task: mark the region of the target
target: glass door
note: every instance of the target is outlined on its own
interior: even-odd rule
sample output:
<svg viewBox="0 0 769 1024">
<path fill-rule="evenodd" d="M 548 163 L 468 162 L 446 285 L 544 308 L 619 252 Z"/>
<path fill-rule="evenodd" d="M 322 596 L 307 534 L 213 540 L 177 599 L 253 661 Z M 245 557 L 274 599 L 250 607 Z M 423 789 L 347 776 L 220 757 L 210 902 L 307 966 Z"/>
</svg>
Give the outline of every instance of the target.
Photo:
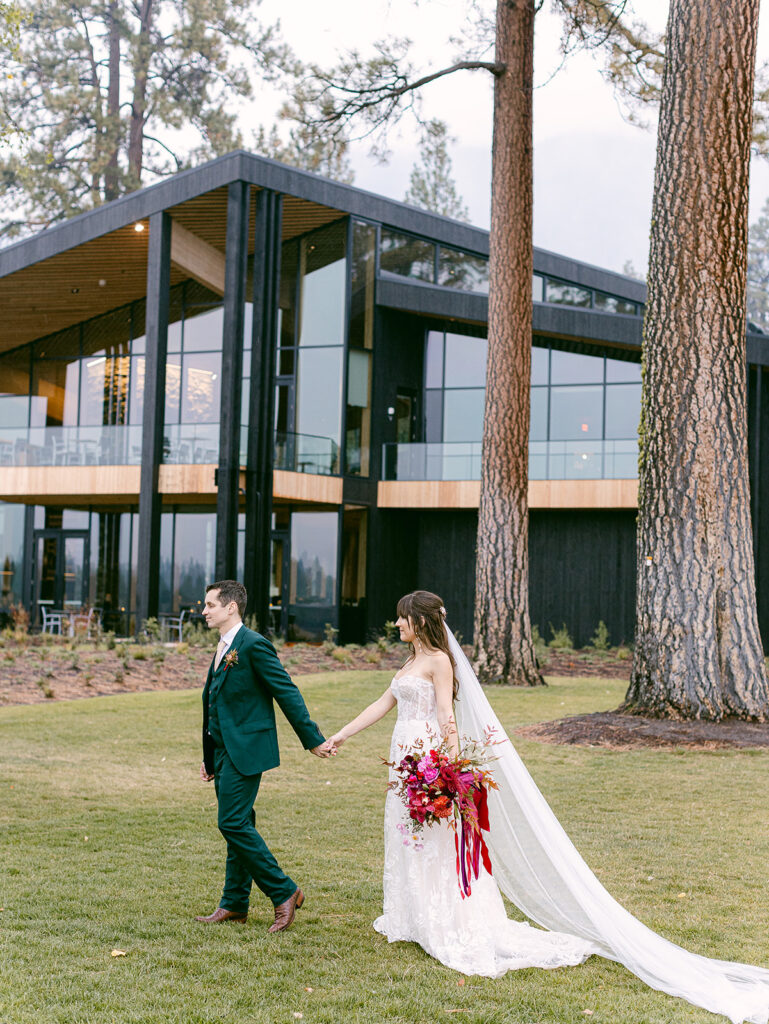
<svg viewBox="0 0 769 1024">
<path fill-rule="evenodd" d="M 70 613 L 79 611 L 86 606 L 88 597 L 89 559 L 89 531 L 75 531 L 47 529 L 34 531 L 34 605 L 38 625 L 42 625 L 42 608 Z"/>
</svg>

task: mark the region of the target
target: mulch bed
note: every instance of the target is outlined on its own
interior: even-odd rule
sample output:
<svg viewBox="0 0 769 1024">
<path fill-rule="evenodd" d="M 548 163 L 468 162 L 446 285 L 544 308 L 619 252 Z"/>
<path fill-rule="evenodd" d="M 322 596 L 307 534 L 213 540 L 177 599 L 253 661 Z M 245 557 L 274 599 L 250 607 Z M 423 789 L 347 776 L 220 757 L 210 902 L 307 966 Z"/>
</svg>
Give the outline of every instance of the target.
<svg viewBox="0 0 769 1024">
<path fill-rule="evenodd" d="M 214 650 L 205 647 L 166 645 L 128 645 L 126 652 L 82 644 L 73 650 L 68 642 L 45 644 L 35 637 L 17 643 L 6 639 L 0 651 L 0 705 L 30 704 L 134 692 L 189 689 L 203 686 Z M 537 724 L 517 730 L 517 735 L 545 743 L 601 747 L 609 749 L 670 748 L 707 749 L 769 747 L 769 726 L 735 721 L 720 723 L 668 721 L 604 712 Z M 406 648 L 399 643 L 382 650 L 352 646 L 328 652 L 323 645 L 284 644 L 278 654 L 290 674 L 297 677 L 311 672 L 382 669 L 395 673 L 405 660 Z M 617 657 L 615 652 L 579 651 L 548 649 L 541 666 L 544 676 L 593 677 L 629 680 L 631 663 L 629 657 Z"/>
<path fill-rule="evenodd" d="M 625 649 L 626 657 L 617 657 L 616 651 L 596 652 L 589 648 L 580 651 L 557 649 L 549 649 L 540 667 L 544 675 L 575 677 L 594 677 L 617 679 L 629 681 L 632 661 L 629 650 Z"/>
<path fill-rule="evenodd" d="M 678 721 L 650 718 L 613 712 L 602 712 L 570 717 L 523 727 L 516 730 L 516 735 L 529 739 L 552 744 L 598 747 L 619 750 L 646 748 L 667 749 L 680 748 L 704 750 L 754 748 L 769 747 L 769 725 L 730 720 L 719 723 L 699 721 Z"/>
<path fill-rule="evenodd" d="M 136 692 L 202 688 L 213 654 L 213 649 L 198 646 L 180 650 L 174 645 L 128 645 L 129 654 L 123 659 L 118 652 L 120 647 L 112 650 L 96 649 L 95 645 L 80 645 L 73 651 L 66 642 L 60 644 L 16 643 L 11 639 L 0 651 L 0 705 L 28 704 Z M 405 659 L 404 648 L 400 645 L 379 653 L 379 660 L 366 660 L 375 656 L 369 649 L 344 648 L 343 661 L 326 652 L 321 645 L 286 644 L 279 651 L 280 659 L 292 676 L 327 671 L 385 669 L 395 673 Z"/>
</svg>

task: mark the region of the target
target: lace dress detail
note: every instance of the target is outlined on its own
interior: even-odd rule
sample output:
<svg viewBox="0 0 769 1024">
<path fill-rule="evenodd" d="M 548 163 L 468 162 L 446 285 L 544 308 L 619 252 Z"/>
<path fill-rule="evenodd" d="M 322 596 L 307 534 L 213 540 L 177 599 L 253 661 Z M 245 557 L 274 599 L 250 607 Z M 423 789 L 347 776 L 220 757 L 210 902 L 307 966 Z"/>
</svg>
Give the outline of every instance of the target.
<svg viewBox="0 0 769 1024">
<path fill-rule="evenodd" d="M 544 930 L 508 919 L 496 881 L 484 869 L 472 886 L 472 896 L 462 899 L 457 882 L 454 834 L 447 822 L 424 828 L 420 849 L 397 829 L 409 821 L 405 806 L 391 790 L 386 796 L 385 821 L 384 912 L 374 923 L 374 928 L 390 941 L 414 941 L 445 965 L 464 974 L 497 977 L 511 970 L 531 967 L 550 968 L 579 964 L 596 950 L 593 944 L 571 935 Z M 440 734 L 433 683 L 419 677 L 407 674 L 392 680 L 391 689 L 397 701 L 398 715 L 392 738 L 390 760 L 397 760 L 418 739 Z"/>
</svg>

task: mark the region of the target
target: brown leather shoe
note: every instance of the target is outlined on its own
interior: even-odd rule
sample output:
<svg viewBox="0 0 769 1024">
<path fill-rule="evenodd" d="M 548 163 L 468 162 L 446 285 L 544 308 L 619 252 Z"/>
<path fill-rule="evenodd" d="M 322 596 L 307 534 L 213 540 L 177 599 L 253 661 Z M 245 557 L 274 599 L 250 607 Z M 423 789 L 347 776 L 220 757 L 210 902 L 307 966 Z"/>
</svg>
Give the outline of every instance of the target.
<svg viewBox="0 0 769 1024">
<path fill-rule="evenodd" d="M 247 919 L 247 913 L 241 913 L 235 912 L 219 907 L 211 915 L 205 916 L 196 916 L 195 921 L 203 923 L 222 923 L 226 921 L 233 921 L 245 924 Z"/>
<path fill-rule="evenodd" d="M 301 889 L 297 888 L 291 897 L 279 905 L 275 907 L 275 922 L 269 927 L 268 932 L 273 933 L 285 930 L 292 924 L 295 915 L 295 911 L 301 907 L 304 902 L 305 897 Z"/>
</svg>

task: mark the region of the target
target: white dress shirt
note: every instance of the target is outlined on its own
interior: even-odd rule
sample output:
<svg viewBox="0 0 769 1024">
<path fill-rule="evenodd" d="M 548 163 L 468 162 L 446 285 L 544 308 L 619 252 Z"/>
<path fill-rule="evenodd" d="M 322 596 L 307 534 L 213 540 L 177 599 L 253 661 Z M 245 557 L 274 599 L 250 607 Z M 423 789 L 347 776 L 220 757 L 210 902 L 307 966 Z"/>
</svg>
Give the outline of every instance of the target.
<svg viewBox="0 0 769 1024">
<path fill-rule="evenodd" d="M 226 645 L 223 650 L 222 657 L 226 654 L 230 647 L 236 635 L 240 629 L 243 623 L 240 621 L 224 634 L 220 635 L 220 641 Z"/>
</svg>

